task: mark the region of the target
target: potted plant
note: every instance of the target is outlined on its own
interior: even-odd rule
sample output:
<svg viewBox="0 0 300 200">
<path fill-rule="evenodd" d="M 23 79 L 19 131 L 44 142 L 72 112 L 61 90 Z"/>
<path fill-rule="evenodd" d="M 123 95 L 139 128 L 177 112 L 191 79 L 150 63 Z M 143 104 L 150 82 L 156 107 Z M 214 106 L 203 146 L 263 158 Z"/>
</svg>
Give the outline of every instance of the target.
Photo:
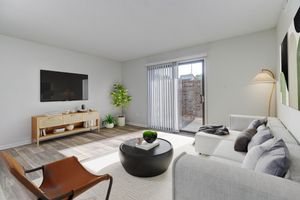
<svg viewBox="0 0 300 200">
<path fill-rule="evenodd" d="M 148 143 L 153 143 L 157 138 L 157 133 L 156 131 L 148 130 L 146 131 L 144 131 L 143 134 L 143 139 Z"/>
<path fill-rule="evenodd" d="M 112 103 L 115 107 L 120 108 L 121 108 L 122 112 L 123 113 L 119 116 L 118 117 L 118 125 L 121 126 L 125 126 L 125 114 L 124 112 L 125 110 L 128 106 L 132 99 L 132 98 L 129 94 L 128 96 L 128 91 L 122 84 L 116 83 L 113 86 L 113 90 L 111 93 L 112 99 Z"/>
<path fill-rule="evenodd" d="M 107 128 L 113 128 L 115 123 L 116 123 L 116 120 L 115 119 L 112 115 L 108 114 L 110 115 L 106 115 L 105 119 L 103 121 L 104 126 Z"/>
</svg>

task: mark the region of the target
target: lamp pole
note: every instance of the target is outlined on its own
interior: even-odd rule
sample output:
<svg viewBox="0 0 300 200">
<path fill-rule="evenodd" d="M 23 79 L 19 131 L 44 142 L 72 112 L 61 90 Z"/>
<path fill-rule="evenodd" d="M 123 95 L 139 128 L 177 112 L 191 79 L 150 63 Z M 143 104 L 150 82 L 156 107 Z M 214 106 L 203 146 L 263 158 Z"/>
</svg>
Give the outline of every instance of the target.
<svg viewBox="0 0 300 200">
<path fill-rule="evenodd" d="M 272 82 L 272 88 L 268 103 L 268 116 L 272 115 L 271 114 L 270 111 L 271 113 L 271 106 L 272 98 L 275 88 L 275 82 L 276 81 Z M 273 72 L 271 70 L 267 69 L 262 69 L 262 72 L 268 73 L 275 81 L 275 76 Z"/>
</svg>

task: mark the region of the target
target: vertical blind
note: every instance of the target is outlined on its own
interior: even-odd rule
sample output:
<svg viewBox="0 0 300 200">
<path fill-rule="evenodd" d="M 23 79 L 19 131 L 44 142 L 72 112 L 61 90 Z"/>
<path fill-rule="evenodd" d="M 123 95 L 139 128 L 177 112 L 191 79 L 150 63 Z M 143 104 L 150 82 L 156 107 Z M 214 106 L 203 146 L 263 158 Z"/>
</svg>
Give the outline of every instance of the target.
<svg viewBox="0 0 300 200">
<path fill-rule="evenodd" d="M 178 81 L 177 62 L 172 62 L 170 63 L 162 64 L 150 66 L 147 67 L 148 75 L 148 126 L 152 128 L 157 129 L 168 131 L 178 131 L 178 100 L 177 79 Z"/>
</svg>

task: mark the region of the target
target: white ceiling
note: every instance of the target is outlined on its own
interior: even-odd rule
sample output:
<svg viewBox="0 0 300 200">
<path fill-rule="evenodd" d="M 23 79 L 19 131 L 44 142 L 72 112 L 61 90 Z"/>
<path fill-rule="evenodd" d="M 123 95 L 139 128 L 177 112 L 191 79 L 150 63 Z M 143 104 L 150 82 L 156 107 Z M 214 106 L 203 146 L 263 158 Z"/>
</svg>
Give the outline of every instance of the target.
<svg viewBox="0 0 300 200">
<path fill-rule="evenodd" d="M 16 37 L 30 40 L 63 48 L 79 51 L 94 55 L 105 57 L 119 61 L 123 61 L 196 45 L 207 42 L 272 28 L 276 26 L 283 4 L 287 0 L 0 0 L 0 33 Z"/>
</svg>

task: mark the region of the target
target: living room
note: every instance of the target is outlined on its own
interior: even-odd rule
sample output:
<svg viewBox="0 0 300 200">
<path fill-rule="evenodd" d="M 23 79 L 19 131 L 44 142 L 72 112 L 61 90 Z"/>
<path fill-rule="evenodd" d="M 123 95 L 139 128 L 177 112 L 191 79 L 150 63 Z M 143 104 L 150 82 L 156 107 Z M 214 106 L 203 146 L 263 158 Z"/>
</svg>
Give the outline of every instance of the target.
<svg viewBox="0 0 300 200">
<path fill-rule="evenodd" d="M 232 0 L 224 2 L 203 0 L 187 1 L 117 1 L 95 1 L 83 2 L 66 0 L 37 2 L 32 0 L 21 2 L 14 0 L 0 0 L 0 76 L 1 100 L 3 117 L 1 121 L 0 149 L 4 156 L 0 158 L 0 199 L 111 199 L 162 199 L 166 200 L 197 199 L 298 199 L 300 182 L 300 126 L 296 123 L 300 120 L 298 86 L 298 48 L 299 34 L 297 24 L 300 0 L 288 0 L 244 1 Z M 237 152 L 232 146 L 245 131 L 256 120 L 263 123 L 272 133 L 272 139 L 277 138 L 289 153 L 289 162 L 282 174 L 260 173 L 246 167 L 250 146 L 243 152 Z M 223 136 L 201 132 L 210 125 L 222 125 L 221 135 L 229 129 L 228 135 Z M 54 168 L 61 178 L 45 174 L 52 162 L 74 162 Z M 81 191 L 76 184 L 87 184 L 85 177 L 96 177 L 95 183 Z M 26 171 L 19 175 L 13 168 L 17 161 Z M 82 175 L 72 169 L 82 165 Z M 79 175 L 62 178 L 69 173 Z M 151 150 L 136 150 L 140 146 Z M 258 125 L 253 137 L 259 134 Z M 60 95 L 54 91 L 64 91 Z M 249 143 L 257 140 L 249 139 Z M 268 122 L 262 122 L 267 117 Z"/>
</svg>

